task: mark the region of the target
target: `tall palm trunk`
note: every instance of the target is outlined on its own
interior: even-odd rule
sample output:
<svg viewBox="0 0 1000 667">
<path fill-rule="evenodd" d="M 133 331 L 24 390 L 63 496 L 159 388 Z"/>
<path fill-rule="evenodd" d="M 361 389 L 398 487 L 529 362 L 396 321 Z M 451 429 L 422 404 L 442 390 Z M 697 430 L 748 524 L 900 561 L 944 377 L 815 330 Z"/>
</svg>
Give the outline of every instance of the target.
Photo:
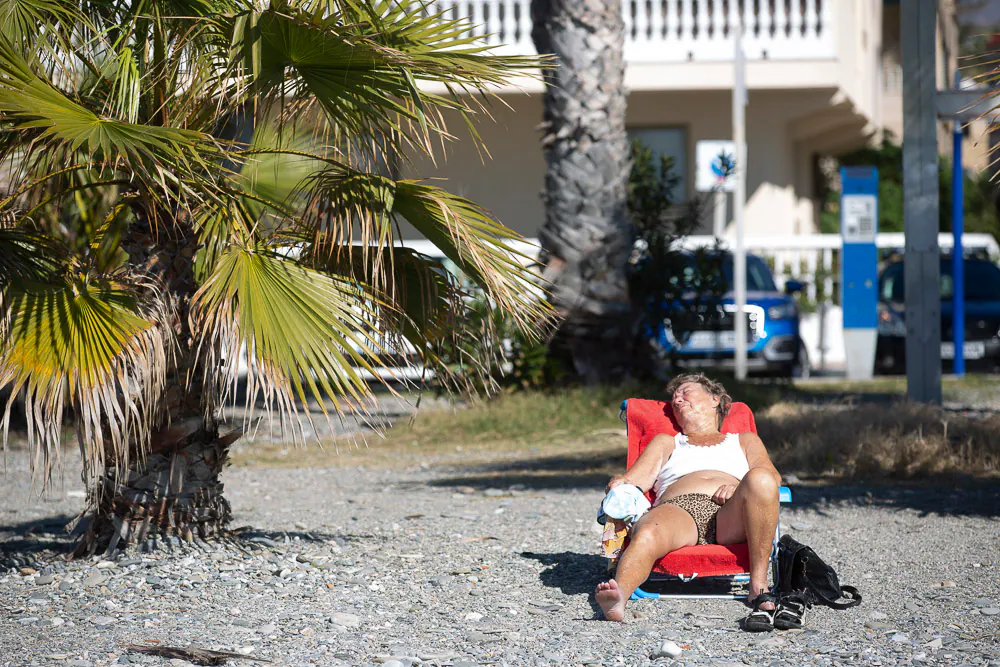
<svg viewBox="0 0 1000 667">
<path fill-rule="evenodd" d="M 109 452 L 104 470 L 97 479 L 87 480 L 91 514 L 76 552 L 76 556 L 89 556 L 100 550 L 110 554 L 133 543 L 146 550 L 164 543 L 210 538 L 222 533 L 232 517 L 219 477 L 227 462 L 229 447 L 240 433 L 220 437 L 213 407 L 204 400 L 202 384 L 194 374 L 197 361 L 197 344 L 190 329 L 190 303 L 196 288 L 193 272 L 193 258 L 198 240 L 192 231 L 179 224 L 168 230 L 149 231 L 148 223 L 135 224 L 124 246 L 133 260 L 155 277 L 162 290 L 161 298 L 169 301 L 168 310 L 177 347 L 163 390 L 163 420 L 151 433 L 149 449 L 141 449 L 133 442 L 127 468 Z"/>
<path fill-rule="evenodd" d="M 572 357 L 577 373 L 587 382 L 611 379 L 628 373 L 631 314 L 625 269 L 632 240 L 626 215 L 630 152 L 625 127 L 626 98 L 623 55 L 624 29 L 620 0 L 532 0 L 533 40 L 539 53 L 556 55 L 558 67 L 547 70 L 542 144 L 547 163 L 544 196 L 546 215 L 539 236 L 546 260 L 545 277 L 552 282 L 552 302 L 565 318 L 560 334 Z"/>
</svg>

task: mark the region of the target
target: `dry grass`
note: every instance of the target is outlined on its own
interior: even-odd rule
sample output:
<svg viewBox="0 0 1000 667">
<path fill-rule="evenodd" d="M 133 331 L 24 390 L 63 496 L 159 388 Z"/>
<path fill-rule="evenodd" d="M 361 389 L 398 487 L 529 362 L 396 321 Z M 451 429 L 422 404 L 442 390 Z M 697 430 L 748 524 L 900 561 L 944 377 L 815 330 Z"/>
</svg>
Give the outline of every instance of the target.
<svg viewBox="0 0 1000 667">
<path fill-rule="evenodd" d="M 614 472 L 625 463 L 624 425 L 618 420 L 618 404 L 623 396 L 654 394 L 649 388 L 607 387 L 513 394 L 469 407 L 420 411 L 412 421 L 403 421 L 386 433 L 385 439 L 373 434 L 364 442 L 345 439 L 299 449 L 286 444 L 241 446 L 233 455 L 236 465 L 275 466 L 334 466 L 406 467 L 416 465 L 478 465 L 517 466 L 535 476 L 564 475 L 569 471 L 593 474 Z M 901 401 L 906 385 L 892 379 L 865 385 L 829 384 L 807 388 L 744 386 L 733 392 L 754 407 L 760 433 L 780 470 L 801 476 L 874 480 L 913 479 L 953 475 L 995 476 L 1000 469 L 1000 414 L 975 419 Z M 946 389 L 951 399 L 969 392 L 992 395 L 1000 380 L 995 378 L 950 384 Z"/>
<path fill-rule="evenodd" d="M 927 406 L 898 402 L 893 404 L 844 406 L 816 409 L 788 403 L 780 403 L 758 414 L 758 430 L 780 470 L 801 474 L 870 479 L 907 479 L 954 475 L 994 476 L 1000 471 L 1000 414 L 972 419 Z"/>
</svg>

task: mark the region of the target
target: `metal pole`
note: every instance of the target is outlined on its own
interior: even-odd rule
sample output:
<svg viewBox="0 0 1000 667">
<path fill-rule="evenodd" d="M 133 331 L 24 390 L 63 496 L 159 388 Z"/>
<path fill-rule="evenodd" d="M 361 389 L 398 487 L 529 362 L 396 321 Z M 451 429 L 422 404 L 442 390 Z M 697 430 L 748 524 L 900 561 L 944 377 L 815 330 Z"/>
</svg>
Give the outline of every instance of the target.
<svg viewBox="0 0 1000 667">
<path fill-rule="evenodd" d="M 726 192 L 720 187 L 714 194 L 714 212 L 713 233 L 716 239 L 721 239 L 723 235 L 725 225 L 726 201 Z"/>
<path fill-rule="evenodd" d="M 738 23 L 734 32 L 735 36 L 733 103 L 733 138 L 736 156 L 735 183 L 733 204 L 736 233 L 733 265 L 735 313 L 735 343 L 734 354 L 735 376 L 739 381 L 747 377 L 747 340 L 746 301 L 746 256 L 744 242 L 744 209 L 746 194 L 747 158 L 745 130 L 745 122 L 746 88 L 742 42 L 743 30 L 742 23 Z"/>
<path fill-rule="evenodd" d="M 953 310 L 952 325 L 954 352 L 953 373 L 960 377 L 965 375 L 964 343 L 965 339 L 964 286 L 964 264 L 962 238 L 964 230 L 964 172 L 962 166 L 962 147 L 963 137 L 960 120 L 953 120 L 953 161 L 952 184 L 952 221 L 954 245 L 952 260 L 953 284 Z M 956 80 L 960 76 L 956 72 Z"/>
<path fill-rule="evenodd" d="M 904 262 L 906 341 L 907 392 L 910 400 L 941 405 L 941 374 L 940 345 L 941 341 L 940 252 L 938 245 L 939 209 L 935 63 L 936 16 L 937 0 L 908 0 L 900 3 L 901 50 L 903 68 L 903 153 L 905 258 Z"/>
</svg>

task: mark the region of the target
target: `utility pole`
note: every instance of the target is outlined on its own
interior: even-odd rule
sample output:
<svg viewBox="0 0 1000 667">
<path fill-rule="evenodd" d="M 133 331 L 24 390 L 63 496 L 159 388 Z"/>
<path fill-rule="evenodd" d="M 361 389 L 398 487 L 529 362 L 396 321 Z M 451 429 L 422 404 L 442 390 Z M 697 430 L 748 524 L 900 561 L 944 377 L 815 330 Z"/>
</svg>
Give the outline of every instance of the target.
<svg viewBox="0 0 1000 667">
<path fill-rule="evenodd" d="M 940 251 L 938 245 L 939 209 L 936 85 L 936 18 L 937 0 L 908 0 L 900 3 L 903 76 L 903 184 L 905 248 L 904 265 L 905 297 L 907 389 L 908 398 L 913 401 L 940 405 L 942 400 L 941 383 Z"/>
<path fill-rule="evenodd" d="M 735 242 L 733 270 L 735 313 L 735 335 L 734 356 L 735 378 L 743 381 L 747 375 L 747 336 L 746 301 L 746 251 L 744 243 L 744 211 L 746 195 L 747 159 L 745 128 L 745 107 L 747 103 L 747 92 L 745 76 L 745 59 L 742 42 L 743 32 L 742 22 L 738 21 L 735 29 L 734 82 L 732 99 L 733 135 L 736 168 L 734 173 L 735 183 L 733 201 L 735 232 Z"/>
</svg>

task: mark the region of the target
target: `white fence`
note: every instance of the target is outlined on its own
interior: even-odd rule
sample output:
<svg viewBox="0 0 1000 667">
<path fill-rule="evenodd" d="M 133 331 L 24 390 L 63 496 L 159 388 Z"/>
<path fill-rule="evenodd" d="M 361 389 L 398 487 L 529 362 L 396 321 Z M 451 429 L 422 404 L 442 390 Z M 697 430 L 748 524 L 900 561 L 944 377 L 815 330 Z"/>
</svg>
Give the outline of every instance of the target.
<svg viewBox="0 0 1000 667">
<path fill-rule="evenodd" d="M 748 59 L 794 60 L 831 58 L 835 56 L 835 3 L 831 0 L 772 0 L 765 2 L 726 0 L 622 0 L 622 7 L 625 24 L 625 60 L 651 62 L 727 61 L 733 58 L 732 30 L 741 20 L 746 29 L 744 45 Z M 447 18 L 469 18 L 474 25 L 473 34 L 482 37 L 487 44 L 498 47 L 498 53 L 531 54 L 536 53 L 531 37 L 530 0 L 432 0 L 425 11 L 432 13 L 443 12 Z M 845 0 L 837 4 L 847 5 Z"/>
<path fill-rule="evenodd" d="M 747 251 L 768 260 L 773 266 L 777 286 L 782 290 L 788 278 L 803 282 L 806 297 L 817 306 L 815 311 L 803 314 L 800 321 L 800 332 L 813 368 L 841 367 L 845 362 L 842 325 L 842 311 L 839 305 L 839 280 L 841 237 L 837 234 L 749 236 L 744 240 Z M 991 234 L 964 234 L 963 247 L 967 250 L 987 253 L 994 262 L 1000 260 L 1000 247 Z M 906 245 L 903 233 L 882 233 L 877 235 L 876 244 L 879 249 L 902 251 Z M 690 249 L 715 246 L 717 239 L 713 236 L 686 236 L 681 246 Z M 440 254 L 434 246 L 426 241 L 408 241 L 403 244 L 432 257 Z M 527 239 L 514 246 L 517 250 L 532 257 L 538 250 L 537 239 Z M 948 233 L 940 233 L 938 241 L 941 250 L 952 250 L 954 237 Z M 719 243 L 721 248 L 731 250 L 731 244 L 726 238 Z"/>
</svg>

